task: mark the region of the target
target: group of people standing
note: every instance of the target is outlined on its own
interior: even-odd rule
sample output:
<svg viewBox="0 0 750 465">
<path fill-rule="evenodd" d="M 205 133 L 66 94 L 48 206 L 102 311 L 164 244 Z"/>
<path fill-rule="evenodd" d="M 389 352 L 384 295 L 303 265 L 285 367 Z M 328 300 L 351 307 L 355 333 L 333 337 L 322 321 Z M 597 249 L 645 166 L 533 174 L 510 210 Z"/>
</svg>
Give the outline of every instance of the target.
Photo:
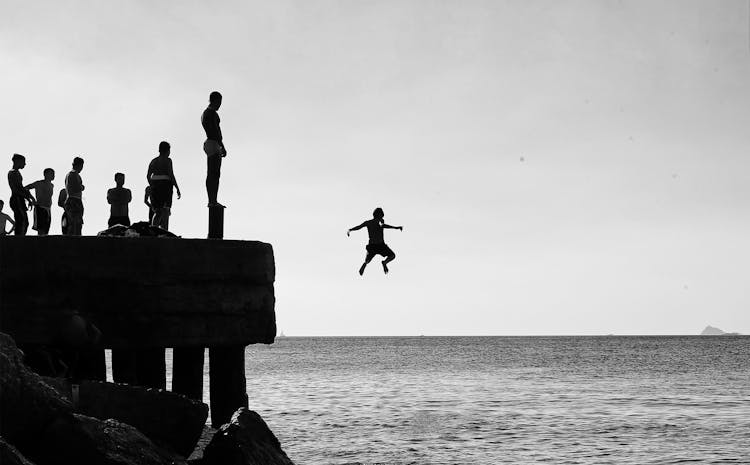
<svg viewBox="0 0 750 465">
<path fill-rule="evenodd" d="M 8 173 L 8 183 L 11 190 L 10 207 L 13 213 L 13 218 L 3 212 L 4 202 L 0 199 L 0 235 L 9 234 L 26 235 L 29 225 L 27 212 L 33 208 L 33 228 L 40 235 L 48 235 L 52 220 L 51 212 L 54 189 L 55 170 L 47 167 L 43 172 L 43 179 L 24 186 L 21 171 L 26 165 L 26 157 L 15 153 L 12 158 L 13 167 Z M 168 230 L 174 189 L 179 200 L 181 193 L 175 177 L 171 157 L 171 145 L 163 140 L 158 147 L 159 155 L 150 162 L 146 176 L 148 183 L 143 200 L 149 208 L 149 222 L 153 225 Z M 202 114 L 201 122 L 207 136 L 203 146 L 207 159 L 206 185 L 209 207 L 223 207 L 217 200 L 222 158 L 226 156 L 218 113 L 223 97 L 219 92 L 212 92 L 209 97 L 209 104 Z M 80 157 L 74 157 L 71 171 L 65 176 L 65 188 L 59 192 L 58 204 L 64 211 L 61 221 L 63 235 L 81 235 L 84 209 L 82 195 L 85 188 L 80 174 L 84 166 L 84 160 Z M 126 176 L 122 173 L 116 173 L 114 177 L 116 186 L 107 192 L 107 200 L 110 205 L 110 217 L 108 223 L 110 227 L 118 224 L 130 226 L 129 210 L 128 206 L 132 199 L 132 192 L 124 186 Z M 8 222 L 12 228 L 6 231 Z"/>
</svg>

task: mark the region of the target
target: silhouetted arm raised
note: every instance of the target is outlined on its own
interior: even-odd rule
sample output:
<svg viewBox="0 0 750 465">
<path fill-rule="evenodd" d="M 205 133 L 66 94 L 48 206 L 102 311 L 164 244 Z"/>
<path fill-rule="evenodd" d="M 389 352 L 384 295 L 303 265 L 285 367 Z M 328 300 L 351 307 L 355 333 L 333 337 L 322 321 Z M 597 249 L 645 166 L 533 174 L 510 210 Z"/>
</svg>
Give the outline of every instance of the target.
<svg viewBox="0 0 750 465">
<path fill-rule="evenodd" d="M 364 227 L 364 225 L 365 227 L 367 222 L 363 222 L 363 223 L 357 226 L 353 227 L 348 230 L 347 231 L 347 236 L 349 236 L 350 232 L 358 230 Z"/>
</svg>

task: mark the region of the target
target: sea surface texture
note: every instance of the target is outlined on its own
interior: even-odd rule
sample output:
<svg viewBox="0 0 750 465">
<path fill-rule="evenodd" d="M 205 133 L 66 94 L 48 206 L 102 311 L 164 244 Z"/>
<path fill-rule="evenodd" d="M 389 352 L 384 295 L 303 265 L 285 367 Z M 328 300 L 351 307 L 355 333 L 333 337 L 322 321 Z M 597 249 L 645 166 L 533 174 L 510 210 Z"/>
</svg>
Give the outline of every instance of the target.
<svg viewBox="0 0 750 465">
<path fill-rule="evenodd" d="M 487 464 L 516 463 L 603 464 L 750 463 L 750 337 L 740 336 L 694 337 L 388 337 L 366 338 L 280 338 L 272 345 L 248 346 L 246 361 L 250 407 L 260 413 L 279 438 L 285 451 L 297 465 L 336 464 Z"/>
</svg>

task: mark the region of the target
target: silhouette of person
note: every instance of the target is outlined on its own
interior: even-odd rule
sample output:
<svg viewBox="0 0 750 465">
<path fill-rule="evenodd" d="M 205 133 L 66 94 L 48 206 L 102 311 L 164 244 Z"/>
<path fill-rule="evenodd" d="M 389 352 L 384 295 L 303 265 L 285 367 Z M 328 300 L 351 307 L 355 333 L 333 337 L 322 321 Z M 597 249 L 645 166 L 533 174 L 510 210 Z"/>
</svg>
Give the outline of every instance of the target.
<svg viewBox="0 0 750 465">
<path fill-rule="evenodd" d="M 347 237 L 353 231 L 366 227 L 369 235 L 369 241 L 366 247 L 367 254 L 364 262 L 359 269 L 359 274 L 362 276 L 367 265 L 377 254 L 386 257 L 382 262 L 383 269 L 386 275 L 389 271 L 387 264 L 395 259 L 395 253 L 385 244 L 383 234 L 383 229 L 394 229 L 403 230 L 403 226 L 392 226 L 384 223 L 384 211 L 379 207 L 373 211 L 373 219 L 364 221 L 362 224 L 351 228 L 347 231 Z"/>
<path fill-rule="evenodd" d="M 82 233 L 83 217 L 84 209 L 82 201 L 82 193 L 85 188 L 80 175 L 84 165 L 84 160 L 80 157 L 75 157 L 72 164 L 72 169 L 66 176 L 65 180 L 66 198 L 64 206 L 68 222 L 67 235 L 80 236 Z"/>
<path fill-rule="evenodd" d="M 14 214 L 15 226 L 15 235 L 25 236 L 29 225 L 28 220 L 27 211 L 35 201 L 29 190 L 24 187 L 23 180 L 20 170 L 24 168 L 26 164 L 26 160 L 24 156 L 19 154 L 14 154 L 12 157 L 13 168 L 8 173 L 8 183 L 11 190 L 10 206 Z M 27 208 L 27 200 L 29 203 Z"/>
<path fill-rule="evenodd" d="M 12 218 L 8 215 L 2 212 L 4 205 L 4 201 L 0 199 L 0 236 L 6 235 L 12 233 L 15 228 L 15 223 Z M 8 231 L 6 231 L 6 224 L 8 221 L 11 225 L 11 229 Z"/>
<path fill-rule="evenodd" d="M 148 208 L 149 209 L 148 214 L 148 220 L 149 224 L 151 224 L 153 219 L 154 213 L 154 211 L 152 207 L 151 198 L 151 194 L 152 190 L 150 185 L 146 186 L 144 194 L 144 203 Z"/>
<path fill-rule="evenodd" d="M 63 235 L 68 235 L 68 229 L 69 223 L 67 214 L 64 209 L 65 207 L 65 202 L 67 199 L 67 190 L 64 188 L 59 191 L 58 200 L 58 206 L 63 209 L 63 213 L 61 219 L 61 231 Z"/>
<path fill-rule="evenodd" d="M 108 221 L 108 226 L 111 227 L 118 224 L 130 226 L 128 206 L 132 199 L 132 195 L 130 189 L 124 188 L 125 176 L 123 173 L 117 173 L 113 176 L 117 187 L 112 188 L 107 191 L 107 200 L 110 205 L 110 217 Z"/>
<path fill-rule="evenodd" d="M 151 224 L 162 228 L 168 230 L 169 222 L 169 218 L 171 211 L 173 192 L 173 186 L 176 190 L 179 200 L 182 196 L 174 174 L 172 160 L 170 159 L 171 147 L 168 142 L 162 141 L 159 145 L 159 155 L 150 162 L 147 173 L 147 179 L 151 188 L 151 205 L 154 210 L 154 215 Z"/>
<path fill-rule="evenodd" d="M 51 224 L 51 211 L 54 186 L 52 182 L 55 178 L 55 171 L 51 168 L 47 168 L 43 170 L 44 179 L 34 182 L 24 187 L 27 189 L 34 189 L 36 196 L 36 202 L 34 206 L 34 220 L 32 228 L 41 236 L 48 235 Z"/>
<path fill-rule="evenodd" d="M 209 95 L 209 105 L 204 111 L 201 118 L 201 122 L 206 134 L 206 141 L 204 142 L 203 149 L 207 156 L 207 169 L 206 186 L 208 197 L 208 207 L 224 207 L 217 200 L 222 160 L 227 154 L 223 141 L 222 133 L 220 127 L 220 119 L 217 112 L 222 104 L 222 96 L 219 92 L 215 91 Z"/>
</svg>

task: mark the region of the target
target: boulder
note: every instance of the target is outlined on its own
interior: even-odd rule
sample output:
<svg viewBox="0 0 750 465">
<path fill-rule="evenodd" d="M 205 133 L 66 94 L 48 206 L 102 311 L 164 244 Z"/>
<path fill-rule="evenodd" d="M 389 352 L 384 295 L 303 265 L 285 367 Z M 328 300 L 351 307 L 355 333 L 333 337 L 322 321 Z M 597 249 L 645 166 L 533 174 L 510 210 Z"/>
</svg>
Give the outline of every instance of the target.
<svg viewBox="0 0 750 465">
<path fill-rule="evenodd" d="M 61 396 L 52 388 L 45 383 L 40 376 L 30 371 L 23 363 L 23 354 L 18 349 L 13 339 L 7 335 L 0 332 L 0 436 L 23 451 L 27 439 L 36 437 L 51 423 L 63 415 L 70 415 L 73 410 L 72 404 Z"/>
<path fill-rule="evenodd" d="M 9 444 L 0 436 L 0 464 L 5 465 L 35 465 L 24 457 L 16 448 Z"/>
<path fill-rule="evenodd" d="M 79 392 L 75 412 L 102 420 L 114 419 L 128 424 L 136 428 L 155 443 L 186 457 L 192 452 L 201 436 L 208 414 L 208 405 L 165 390 L 122 384 L 83 380 L 79 386 Z M 54 387 L 68 400 L 72 400 L 71 381 L 59 378 L 44 378 L 48 383 Z"/>
<path fill-rule="evenodd" d="M 278 440 L 258 413 L 241 407 L 233 415 L 229 423 L 224 425 L 216 432 L 204 451 L 202 459 L 193 462 L 198 465 L 294 465 L 282 449 Z"/>
<path fill-rule="evenodd" d="M 38 463 L 46 465 L 178 465 L 187 463 L 164 449 L 158 447 L 134 427 L 113 419 L 103 421 L 75 413 L 71 418 L 61 418 L 50 426 L 45 433 L 45 439 L 38 455 Z"/>
</svg>

